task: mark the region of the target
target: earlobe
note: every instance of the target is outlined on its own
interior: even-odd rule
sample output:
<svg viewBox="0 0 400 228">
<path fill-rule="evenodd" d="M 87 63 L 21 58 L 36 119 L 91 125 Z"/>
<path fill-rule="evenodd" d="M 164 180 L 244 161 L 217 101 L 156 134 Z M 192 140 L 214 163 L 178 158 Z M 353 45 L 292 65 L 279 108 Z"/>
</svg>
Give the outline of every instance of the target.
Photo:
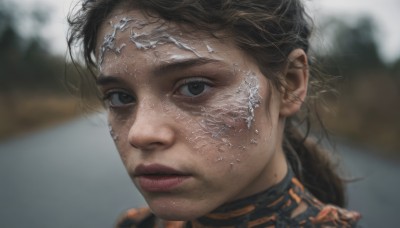
<svg viewBox="0 0 400 228">
<path fill-rule="evenodd" d="M 295 49 L 289 54 L 288 58 L 288 62 L 283 72 L 282 78 L 283 90 L 281 96 L 280 115 L 286 117 L 293 115 L 300 110 L 302 104 L 306 97 L 309 77 L 308 61 L 306 53 L 301 49 Z"/>
</svg>

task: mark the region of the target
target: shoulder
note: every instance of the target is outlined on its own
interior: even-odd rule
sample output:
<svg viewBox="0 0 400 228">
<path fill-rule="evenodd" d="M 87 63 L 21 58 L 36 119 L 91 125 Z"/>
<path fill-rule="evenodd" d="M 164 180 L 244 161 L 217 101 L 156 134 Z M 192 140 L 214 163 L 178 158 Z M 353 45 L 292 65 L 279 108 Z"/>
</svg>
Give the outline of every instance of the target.
<svg viewBox="0 0 400 228">
<path fill-rule="evenodd" d="M 125 212 L 118 220 L 115 227 L 118 228 L 147 228 L 158 227 L 179 228 L 183 228 L 185 224 L 181 221 L 166 221 L 156 217 L 151 211 L 149 208 L 140 208 L 136 209 L 130 209 Z"/>
<path fill-rule="evenodd" d="M 308 209 L 309 214 L 308 219 L 313 227 L 344 227 L 348 228 L 357 227 L 357 224 L 361 217 L 360 213 L 342 208 L 335 205 L 329 204 L 324 204 L 317 199 L 309 193 L 307 191 L 306 196 L 304 199 L 307 203 L 309 208 Z"/>
<path fill-rule="evenodd" d="M 317 226 L 322 226 L 343 227 L 356 227 L 359 220 L 360 220 L 361 216 L 358 212 L 352 211 L 337 207 L 338 206 L 330 205 L 329 204 L 323 206 L 316 215 L 315 217 L 311 218 L 310 217 L 311 222 Z"/>
<path fill-rule="evenodd" d="M 294 219 L 299 224 L 306 224 L 312 227 L 343 227 L 348 228 L 357 227 L 357 224 L 361 217 L 360 213 L 342 208 L 335 205 L 329 204 L 325 204 L 320 201 L 315 197 L 307 190 L 303 186 L 297 179 L 293 178 L 293 192 L 297 194 L 301 200 L 298 200 L 307 204 L 307 209 Z"/>
</svg>

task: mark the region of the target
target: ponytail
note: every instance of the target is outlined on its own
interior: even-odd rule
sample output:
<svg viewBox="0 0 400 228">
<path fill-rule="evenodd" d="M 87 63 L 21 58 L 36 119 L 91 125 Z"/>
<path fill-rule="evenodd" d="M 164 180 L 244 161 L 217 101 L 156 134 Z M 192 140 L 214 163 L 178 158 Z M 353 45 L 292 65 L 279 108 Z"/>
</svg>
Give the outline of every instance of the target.
<svg viewBox="0 0 400 228">
<path fill-rule="evenodd" d="M 293 119 L 288 118 L 285 126 L 283 146 L 287 159 L 295 174 L 295 175 L 314 196 L 324 203 L 337 205 L 344 208 L 346 199 L 344 190 L 345 188 L 343 180 L 337 175 L 335 167 L 327 151 L 323 149 L 314 141 L 308 137 L 308 130 L 306 133 L 302 133 L 299 128 L 293 126 Z"/>
</svg>

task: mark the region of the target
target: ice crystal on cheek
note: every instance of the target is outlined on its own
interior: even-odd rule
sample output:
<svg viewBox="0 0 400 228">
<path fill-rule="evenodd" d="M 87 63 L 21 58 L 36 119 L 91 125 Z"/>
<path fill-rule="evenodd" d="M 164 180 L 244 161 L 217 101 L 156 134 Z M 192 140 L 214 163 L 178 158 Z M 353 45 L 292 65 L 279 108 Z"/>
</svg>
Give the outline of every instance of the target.
<svg viewBox="0 0 400 228">
<path fill-rule="evenodd" d="M 194 149 L 202 153 L 207 153 L 207 151 L 216 150 L 220 153 L 231 151 L 239 151 L 239 153 L 226 154 L 225 156 L 218 155 L 216 159 L 211 160 L 221 161 L 217 158 L 226 157 L 228 161 L 233 162 L 240 161 L 240 153 L 246 150 L 244 145 L 257 144 L 257 140 L 251 137 L 257 137 L 258 134 L 254 133 L 251 129 L 252 124 L 255 120 L 255 109 L 260 106 L 261 99 L 259 92 L 259 84 L 256 74 L 248 73 L 243 81 L 235 91 L 220 96 L 217 101 L 205 107 L 201 107 L 200 111 L 195 113 L 197 117 L 196 125 L 192 121 L 186 126 L 191 126 L 191 137 L 187 137 L 190 143 L 194 145 Z M 197 125 L 197 128 L 192 128 Z"/>
<path fill-rule="evenodd" d="M 115 142 L 117 142 L 119 138 L 118 136 L 114 131 L 111 125 L 112 124 L 108 124 L 109 130 L 110 135 Z"/>
<path fill-rule="evenodd" d="M 248 115 L 246 119 L 247 127 L 249 130 L 251 127 L 253 121 L 254 123 L 255 113 L 254 115 L 255 108 L 259 107 L 261 98 L 259 94 L 259 84 L 258 80 L 256 76 L 252 74 L 253 75 L 248 76 L 244 82 L 245 91 L 246 90 L 248 90 Z"/>
<path fill-rule="evenodd" d="M 254 73 L 247 73 L 244 80 L 239 87 L 234 95 L 226 95 L 221 97 L 221 104 L 214 107 L 203 108 L 201 113 L 204 118 L 200 123 L 204 130 L 209 132 L 213 138 L 219 138 L 227 132 L 232 130 L 236 133 L 240 133 L 243 129 L 239 127 L 241 123 L 246 122 L 247 129 L 250 129 L 252 124 L 255 120 L 255 110 L 260 104 L 261 98 L 259 94 L 259 83 L 257 77 Z"/>
<path fill-rule="evenodd" d="M 218 165 L 223 173 L 226 171 L 230 172 L 236 168 L 236 165 L 247 159 L 251 150 L 257 146 L 260 136 L 254 126 L 256 115 L 255 111 L 261 104 L 260 88 L 258 78 L 254 73 L 244 72 L 239 72 L 243 80 L 236 87 L 222 91 L 206 104 L 202 107 L 198 107 L 196 111 L 184 112 L 175 119 L 182 124 L 182 133 L 194 152 L 199 154 L 201 158 Z M 169 109 L 168 115 L 176 112 Z M 178 108 L 176 111 L 181 112 Z"/>
</svg>

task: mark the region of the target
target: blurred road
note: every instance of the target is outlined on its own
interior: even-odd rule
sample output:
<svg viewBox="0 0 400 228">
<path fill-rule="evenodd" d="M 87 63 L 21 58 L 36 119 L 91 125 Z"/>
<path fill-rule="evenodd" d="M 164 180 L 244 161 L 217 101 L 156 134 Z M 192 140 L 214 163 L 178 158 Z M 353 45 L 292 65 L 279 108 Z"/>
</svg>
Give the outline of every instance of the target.
<svg viewBox="0 0 400 228">
<path fill-rule="evenodd" d="M 79 119 L 58 127 L 11 141 L 0 143 L 0 227 L 15 228 L 25 227 L 42 228 L 92 228 L 108 228 L 113 226 L 115 220 L 124 209 L 145 205 L 144 201 L 135 189 L 124 169 L 110 138 L 104 116 L 99 115 Z M 362 227 L 399 227 L 397 222 L 400 209 L 400 177 L 400 164 L 380 159 L 355 147 L 340 145 L 339 149 L 343 155 L 343 164 L 348 173 L 353 177 L 361 177 L 363 180 L 349 184 L 349 208 L 360 211 L 363 215 Z"/>
</svg>

